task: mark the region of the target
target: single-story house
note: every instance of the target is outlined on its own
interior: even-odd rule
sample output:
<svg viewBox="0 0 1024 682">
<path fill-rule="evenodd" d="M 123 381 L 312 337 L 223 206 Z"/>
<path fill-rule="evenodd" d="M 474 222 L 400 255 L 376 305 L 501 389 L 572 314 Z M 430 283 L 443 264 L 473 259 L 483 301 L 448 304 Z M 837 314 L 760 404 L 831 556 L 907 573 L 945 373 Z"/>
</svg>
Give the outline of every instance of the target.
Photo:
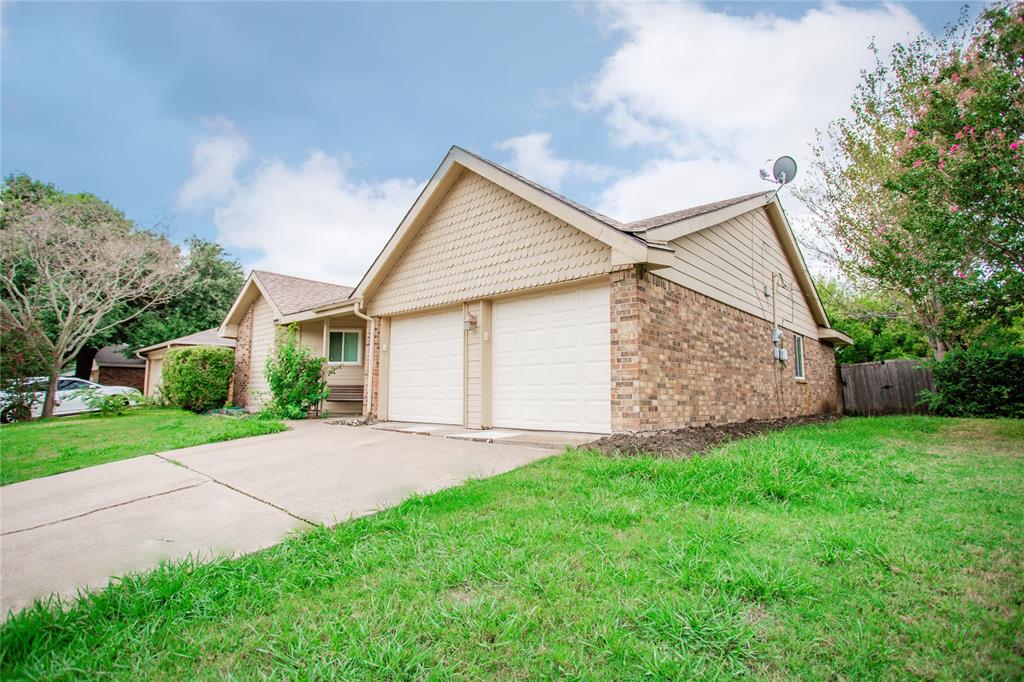
<svg viewBox="0 0 1024 682">
<path fill-rule="evenodd" d="M 164 357 L 167 351 L 174 348 L 205 345 L 235 347 L 235 340 L 222 337 L 218 334 L 218 330 L 214 328 L 145 347 L 136 352 L 138 357 L 144 364 L 145 374 L 144 381 L 140 389 L 148 397 L 157 396 L 162 385 L 162 369 Z"/>
<path fill-rule="evenodd" d="M 98 350 L 94 358 L 90 374 L 90 380 L 101 385 L 124 386 L 135 388 L 141 392 L 144 386 L 145 368 L 145 361 L 137 357 L 125 355 L 127 348 L 126 344 L 104 346 Z"/>
<path fill-rule="evenodd" d="M 254 271 L 219 330 L 222 337 L 237 338 L 235 392 L 250 408 L 260 405 L 266 390 L 261 368 L 276 339 L 275 326 L 298 322 L 303 342 L 329 359 L 336 396 L 351 400 L 358 390 L 363 414 L 380 420 L 603 433 L 813 414 L 838 409 L 834 346 L 851 340 L 830 326 L 776 192 L 762 191 L 628 223 L 602 215 L 475 154 L 454 146 L 355 289 Z"/>
<path fill-rule="evenodd" d="M 234 404 L 257 412 L 270 399 L 264 368 L 278 338 L 279 328 L 294 322 L 301 342 L 320 356 L 329 358 L 327 380 L 331 393 L 323 408 L 333 414 L 358 414 L 362 412 L 364 373 L 363 363 L 365 320 L 353 313 L 351 301 L 352 287 L 261 271 L 253 271 L 233 304 L 219 330 L 222 336 L 236 340 L 233 398 Z M 343 302 L 337 311 L 334 305 Z"/>
</svg>

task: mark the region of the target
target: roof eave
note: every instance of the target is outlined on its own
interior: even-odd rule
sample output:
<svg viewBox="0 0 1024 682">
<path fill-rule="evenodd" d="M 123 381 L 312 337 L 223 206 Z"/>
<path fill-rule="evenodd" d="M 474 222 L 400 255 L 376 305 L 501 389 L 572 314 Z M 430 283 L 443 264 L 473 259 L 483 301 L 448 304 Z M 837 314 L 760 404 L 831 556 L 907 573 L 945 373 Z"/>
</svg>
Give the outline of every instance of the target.
<svg viewBox="0 0 1024 682">
<path fill-rule="evenodd" d="M 828 327 L 818 327 L 818 336 L 819 340 L 839 345 L 850 346 L 854 345 L 853 339 L 847 335 L 832 328 Z"/>
<path fill-rule="evenodd" d="M 224 338 L 236 338 L 238 324 L 246 311 L 250 302 L 250 293 L 254 287 L 270 306 L 275 320 L 279 319 L 283 316 L 277 305 L 269 295 L 260 281 L 257 272 L 252 271 L 218 329 L 218 335 Z"/>
<path fill-rule="evenodd" d="M 765 194 L 725 207 L 636 233 L 646 239 L 668 242 L 721 223 L 768 204 L 772 199 L 767 191 Z"/>
<path fill-rule="evenodd" d="M 361 299 L 348 299 L 341 302 L 336 302 L 302 311 L 288 315 L 282 316 L 279 321 L 280 324 L 289 324 L 322 319 L 352 311 L 361 301 Z"/>
<path fill-rule="evenodd" d="M 776 194 L 765 206 L 770 219 L 775 227 L 785 253 L 794 267 L 795 275 L 804 291 L 815 322 L 822 328 L 831 329 L 831 324 L 817 291 L 792 228 Z"/>
</svg>

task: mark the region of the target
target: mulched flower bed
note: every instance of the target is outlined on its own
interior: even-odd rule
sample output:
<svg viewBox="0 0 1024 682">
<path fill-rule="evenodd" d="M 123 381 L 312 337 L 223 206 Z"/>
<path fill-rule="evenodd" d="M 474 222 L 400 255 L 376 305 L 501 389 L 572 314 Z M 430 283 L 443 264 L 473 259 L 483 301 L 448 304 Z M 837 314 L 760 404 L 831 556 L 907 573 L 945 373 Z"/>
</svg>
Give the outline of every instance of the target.
<svg viewBox="0 0 1024 682">
<path fill-rule="evenodd" d="M 803 417 L 751 421 L 677 429 L 615 434 L 607 436 L 581 447 L 597 450 L 609 456 L 627 456 L 650 455 L 677 458 L 687 458 L 704 454 L 720 444 L 730 441 L 753 436 L 766 432 L 801 425 L 827 423 L 839 419 L 839 415 L 814 415 Z"/>
</svg>

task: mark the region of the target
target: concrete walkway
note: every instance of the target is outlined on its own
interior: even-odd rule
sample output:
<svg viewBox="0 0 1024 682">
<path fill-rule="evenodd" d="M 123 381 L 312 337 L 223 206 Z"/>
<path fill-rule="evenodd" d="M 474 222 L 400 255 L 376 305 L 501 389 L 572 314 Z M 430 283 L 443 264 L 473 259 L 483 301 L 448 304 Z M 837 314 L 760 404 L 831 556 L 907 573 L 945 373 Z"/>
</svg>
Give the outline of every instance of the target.
<svg viewBox="0 0 1024 682">
<path fill-rule="evenodd" d="M 145 456 L 0 487 L 0 618 L 54 592 L 66 598 L 82 588 L 103 587 L 110 578 L 149 569 L 162 562 L 193 556 L 203 559 L 252 552 L 278 543 L 290 533 L 323 524 L 330 525 L 395 505 L 411 495 L 434 492 L 470 479 L 496 475 L 557 452 L 553 449 L 420 437 L 411 434 L 297 421 L 291 431 Z"/>
<path fill-rule="evenodd" d="M 607 434 L 526 430 L 505 428 L 477 429 L 468 429 L 461 426 L 423 423 L 397 422 L 389 421 L 375 423 L 371 428 L 389 431 L 487 443 L 496 443 L 561 450 L 567 447 L 578 447 L 598 439 Z"/>
</svg>

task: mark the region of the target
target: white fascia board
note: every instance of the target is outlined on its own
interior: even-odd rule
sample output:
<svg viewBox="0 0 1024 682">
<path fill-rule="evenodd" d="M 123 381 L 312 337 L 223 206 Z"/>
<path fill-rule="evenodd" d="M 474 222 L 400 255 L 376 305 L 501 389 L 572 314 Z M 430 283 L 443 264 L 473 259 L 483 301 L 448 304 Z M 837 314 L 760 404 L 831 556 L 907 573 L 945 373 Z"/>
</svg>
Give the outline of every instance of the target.
<svg viewBox="0 0 1024 682">
<path fill-rule="evenodd" d="M 727 221 L 750 211 L 768 204 L 771 199 L 766 195 L 755 197 L 748 200 L 707 213 L 695 216 L 650 229 L 640 233 L 645 239 L 668 242 Z"/>
<path fill-rule="evenodd" d="M 243 304 L 249 302 L 253 288 L 268 302 L 274 315 L 275 320 L 281 317 L 281 313 L 274 302 L 267 294 L 256 273 L 252 271 L 218 329 L 218 336 L 225 338 L 236 338 L 237 334 L 238 322 L 234 319 L 244 314 L 245 307 Z"/>
<path fill-rule="evenodd" d="M 282 324 L 288 324 L 307 321 L 319 320 L 345 313 L 351 312 L 362 299 L 351 299 L 341 303 L 336 303 L 321 307 L 298 312 L 286 316 L 282 316 L 278 323 Z"/>
</svg>

